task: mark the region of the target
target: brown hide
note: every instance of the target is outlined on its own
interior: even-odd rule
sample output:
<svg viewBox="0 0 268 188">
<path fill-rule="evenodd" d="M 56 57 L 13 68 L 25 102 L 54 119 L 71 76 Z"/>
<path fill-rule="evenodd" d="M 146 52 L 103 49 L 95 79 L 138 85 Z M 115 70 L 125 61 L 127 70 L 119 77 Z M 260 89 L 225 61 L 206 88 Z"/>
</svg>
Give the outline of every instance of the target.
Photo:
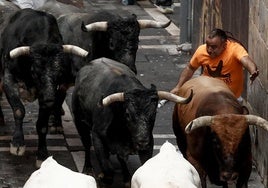
<svg viewBox="0 0 268 188">
<path fill-rule="evenodd" d="M 207 115 L 226 114 L 233 113 L 235 114 L 242 113 L 241 107 L 237 101 L 234 95 L 230 90 L 226 84 L 222 81 L 218 79 L 205 76 L 199 76 L 188 81 L 180 88 L 179 93 L 180 96 L 188 96 L 191 89 L 193 90 L 193 97 L 191 101 L 186 105 L 176 104 L 175 108 L 177 108 L 176 115 L 178 117 L 180 126 L 182 131 L 183 131 L 188 123 L 196 118 L 200 116 Z M 191 135 L 188 135 L 188 141 L 189 145 L 193 145 L 197 147 L 189 149 L 193 149 L 192 154 L 196 153 L 197 157 L 202 150 L 203 137 L 202 136 L 203 130 L 200 130 L 197 134 L 195 130 Z"/>
<path fill-rule="evenodd" d="M 176 104 L 173 113 L 173 129 L 177 139 L 178 146 L 187 159 L 192 163 L 201 175 L 201 181 L 204 176 L 204 166 L 206 163 L 207 157 L 205 153 L 206 146 L 205 143 L 209 136 L 210 132 L 214 132 L 220 141 L 219 147 L 222 147 L 222 157 L 233 155 L 237 149 L 241 139 L 248 129 L 245 117 L 243 115 L 243 109 L 232 92 L 224 82 L 218 79 L 205 76 L 199 76 L 188 81 L 180 88 L 179 93 L 180 96 L 184 97 L 188 96 L 191 89 L 193 90 L 193 98 L 188 104 L 182 105 Z M 200 116 L 213 116 L 215 117 L 210 127 L 203 127 L 193 131 L 189 134 L 186 134 L 184 130 L 188 123 Z M 251 154 L 250 152 L 246 152 L 245 158 L 250 158 Z M 203 179 L 203 186 L 205 180 Z M 211 168 L 217 168 L 216 166 Z M 216 180 L 218 184 L 220 182 Z"/>
<path fill-rule="evenodd" d="M 185 97 L 189 96 L 191 88 L 193 91 L 193 97 L 191 101 L 186 105 L 182 105 L 176 104 L 175 108 L 178 108 L 177 115 L 179 117 L 181 126 L 185 128 L 188 123 L 194 119 L 200 116 L 205 115 L 212 115 L 230 113 L 242 113 L 241 110 L 242 110 L 234 95 L 230 90 L 226 84 L 222 81 L 218 79 L 205 76 L 200 76 L 190 80 L 183 85 L 180 89 L 178 95 Z"/>
<path fill-rule="evenodd" d="M 218 115 L 214 116 L 214 119 L 210 127 L 218 136 L 221 141 L 223 146 L 222 150 L 224 154 L 234 154 L 238 147 L 239 142 L 242 138 L 242 137 L 245 133 L 248 127 L 246 120 L 243 116 L 239 115 L 231 114 L 224 114 L 222 115 Z"/>
</svg>

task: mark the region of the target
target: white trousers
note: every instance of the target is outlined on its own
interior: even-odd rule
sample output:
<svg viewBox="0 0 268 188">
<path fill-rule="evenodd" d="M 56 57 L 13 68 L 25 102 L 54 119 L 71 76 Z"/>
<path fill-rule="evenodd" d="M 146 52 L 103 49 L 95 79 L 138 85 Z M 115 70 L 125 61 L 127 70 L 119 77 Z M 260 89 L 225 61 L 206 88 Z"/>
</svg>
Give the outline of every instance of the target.
<svg viewBox="0 0 268 188">
<path fill-rule="evenodd" d="M 11 0 L 11 2 L 12 2 L 18 6 L 22 9 L 27 8 L 36 9 L 44 5 L 44 3 L 48 0 Z"/>
</svg>

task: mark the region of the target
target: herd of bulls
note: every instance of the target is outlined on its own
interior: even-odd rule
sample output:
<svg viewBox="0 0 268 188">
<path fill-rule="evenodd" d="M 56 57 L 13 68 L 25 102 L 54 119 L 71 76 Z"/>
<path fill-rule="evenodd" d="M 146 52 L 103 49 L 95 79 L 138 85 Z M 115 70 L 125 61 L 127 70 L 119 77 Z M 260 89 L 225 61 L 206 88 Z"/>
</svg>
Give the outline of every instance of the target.
<svg viewBox="0 0 268 188">
<path fill-rule="evenodd" d="M 200 176 L 202 187 L 206 188 L 206 177 L 208 176 L 211 182 L 226 188 L 235 182 L 237 188 L 246 188 L 251 171 L 252 164 L 251 147 L 248 125 L 258 125 L 268 131 L 268 123 L 265 119 L 251 115 L 245 115 L 246 109 L 239 104 L 234 96 L 220 80 L 203 77 L 190 80 L 181 88 L 179 96 L 163 91 L 158 91 L 154 85 L 149 88 L 144 87 L 136 77 L 136 55 L 138 48 L 140 29 L 151 28 L 166 28 L 171 22 L 164 23 L 150 20 L 138 20 L 136 15 L 121 16 L 102 10 L 89 13 L 64 4 L 47 2 L 40 10 L 26 9 L 20 9 L 8 1 L 1 1 L 0 8 L 0 30 L 1 86 L 12 109 L 15 121 L 15 128 L 9 151 L 15 155 L 23 155 L 25 151 L 23 128 L 23 121 L 25 114 L 25 110 L 22 100 L 38 100 L 39 110 L 36 126 L 38 137 L 37 166 L 49 156 L 46 141 L 49 119 L 53 116 L 53 125 L 57 131 L 62 129 L 61 116 L 61 108 L 66 95 L 66 91 L 71 85 L 75 85 L 72 97 L 72 111 L 75 124 L 85 149 L 85 163 L 83 173 L 94 174 L 91 162 L 91 146 L 93 146 L 102 171 L 98 179 L 105 184 L 112 184 L 114 173 L 108 154 L 116 154 L 122 168 L 124 182 L 130 182 L 131 176 L 128 170 L 126 162 L 129 154 L 138 154 L 142 164 L 152 157 L 154 141 L 152 133 L 156 115 L 157 104 L 160 98 L 175 102 L 173 117 L 173 129 L 177 139 L 177 144 L 183 155 L 196 169 Z M 2 109 L 0 113 L 1 123 L 5 123 Z"/>
</svg>

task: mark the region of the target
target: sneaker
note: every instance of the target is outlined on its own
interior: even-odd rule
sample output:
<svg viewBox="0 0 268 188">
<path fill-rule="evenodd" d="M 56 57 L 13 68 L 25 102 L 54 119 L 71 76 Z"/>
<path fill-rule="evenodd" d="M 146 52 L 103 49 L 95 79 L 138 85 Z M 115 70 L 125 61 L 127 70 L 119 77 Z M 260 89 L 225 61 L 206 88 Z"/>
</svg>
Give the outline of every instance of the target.
<svg viewBox="0 0 268 188">
<path fill-rule="evenodd" d="M 164 14 L 170 14 L 174 12 L 174 9 L 173 0 L 156 0 L 154 5 L 155 5 L 160 12 Z"/>
<path fill-rule="evenodd" d="M 174 5 L 168 6 L 163 6 L 159 5 L 159 6 L 155 4 L 154 4 L 159 11 L 164 14 L 172 14 L 174 11 Z"/>
</svg>

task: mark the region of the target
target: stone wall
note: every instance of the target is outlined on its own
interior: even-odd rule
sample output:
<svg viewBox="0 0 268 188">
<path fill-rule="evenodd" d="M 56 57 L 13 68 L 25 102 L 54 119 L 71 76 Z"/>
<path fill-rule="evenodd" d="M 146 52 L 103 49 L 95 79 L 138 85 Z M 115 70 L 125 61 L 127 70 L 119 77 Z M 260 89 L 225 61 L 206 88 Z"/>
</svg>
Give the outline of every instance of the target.
<svg viewBox="0 0 268 188">
<path fill-rule="evenodd" d="M 220 0 L 192 0 L 194 1 L 192 9 L 193 13 L 193 27 L 192 40 L 193 52 L 200 44 L 204 43 L 207 32 L 216 27 L 222 28 L 233 33 L 235 37 L 241 41 L 248 50 L 249 54 L 257 65 L 260 71 L 260 75 L 252 85 L 249 84 L 247 72 L 245 70 L 246 81 L 245 83 L 243 96 L 246 101 L 251 113 L 258 115 L 268 120 L 268 23 L 268 0 L 255 0 L 257 1 L 249 0 L 235 0 L 237 1 L 229 0 L 222 1 Z M 259 173 L 263 180 L 265 186 L 268 187 L 268 133 L 257 127 L 251 127 L 251 131 L 254 160 L 256 163 Z"/>
<path fill-rule="evenodd" d="M 248 102 L 251 106 L 253 111 L 262 117 L 268 120 L 268 56 L 268 0 L 259 0 L 257 1 L 249 1 L 249 29 L 248 46 L 249 52 L 251 56 L 257 64 L 260 71 L 260 75 L 252 86 L 248 86 L 247 93 L 248 97 L 247 98 Z M 263 177 L 264 183 L 267 188 L 268 184 L 268 133 L 259 128 L 252 128 L 253 132 L 254 144 L 254 158 L 258 161 L 257 165 L 261 176 Z"/>
</svg>

